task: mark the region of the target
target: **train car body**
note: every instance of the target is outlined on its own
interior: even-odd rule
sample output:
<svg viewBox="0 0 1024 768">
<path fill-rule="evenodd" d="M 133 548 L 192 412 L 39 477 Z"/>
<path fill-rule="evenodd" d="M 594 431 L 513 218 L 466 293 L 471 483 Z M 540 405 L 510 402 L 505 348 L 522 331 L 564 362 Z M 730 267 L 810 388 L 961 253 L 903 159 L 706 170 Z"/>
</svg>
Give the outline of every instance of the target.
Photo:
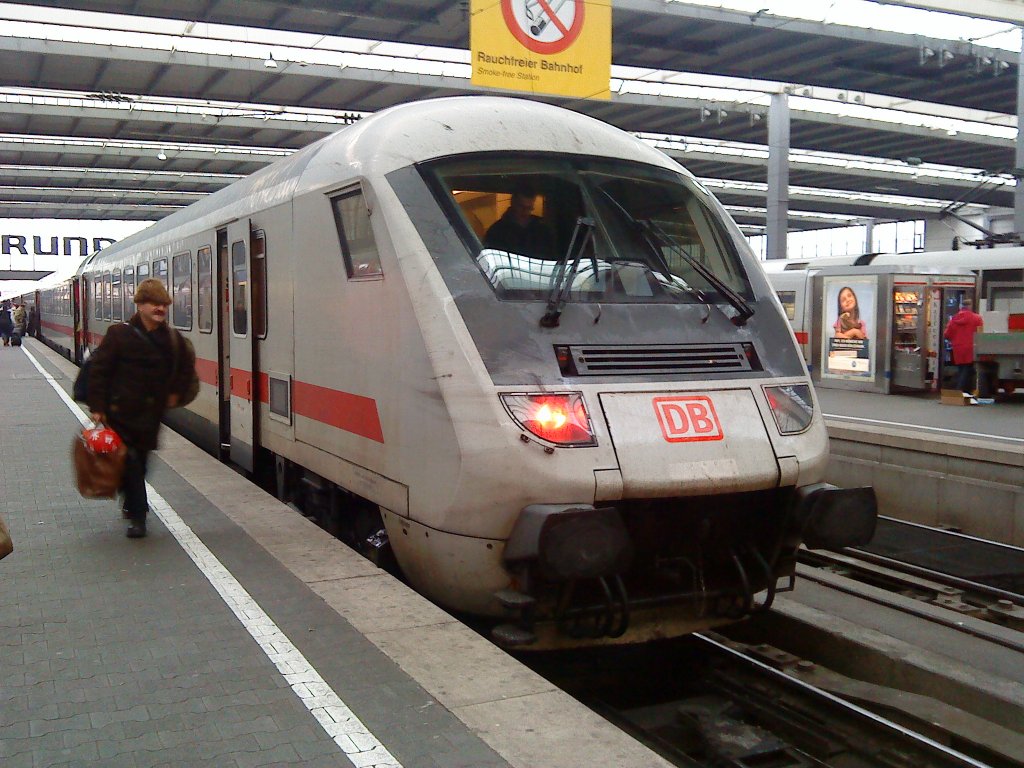
<svg viewBox="0 0 1024 768">
<path fill-rule="evenodd" d="M 912 273 L 975 274 L 977 278 L 976 308 L 985 314 L 992 332 L 979 336 L 975 345 L 980 365 L 979 389 L 987 396 L 1003 389 L 1010 393 L 1024 385 L 1024 267 L 1024 247 L 1000 247 L 994 248 L 893 254 L 886 253 L 793 260 L 768 261 L 764 265 L 765 271 L 786 311 L 806 362 L 812 361 L 812 326 L 814 318 L 812 282 L 815 275 L 842 273 L 852 277 L 869 275 L 888 268 Z M 952 307 L 944 306 L 941 327 L 948 321 L 948 314 L 956 311 L 956 303 Z M 941 379 L 941 373 L 936 371 L 936 380 Z M 943 367 L 952 368 L 951 360 Z"/>
<path fill-rule="evenodd" d="M 546 647 L 670 636 L 733 620 L 755 608 L 754 595 L 792 573 L 794 552 L 801 540 L 838 547 L 869 537 L 875 520 L 871 489 L 840 490 L 823 484 L 828 438 L 808 376 L 780 306 L 742 235 L 715 199 L 685 169 L 624 132 L 572 112 L 518 99 L 471 97 L 421 102 L 388 109 L 332 135 L 92 256 L 78 273 L 81 341 L 93 347 L 111 325 L 130 316 L 133 287 L 145 276 L 164 278 L 174 299 L 169 319 L 195 346 L 202 386 L 195 403 L 171 413 L 171 424 L 213 452 L 251 471 L 273 491 L 361 549 L 380 553 L 386 542 L 411 585 L 448 608 L 507 620 L 495 630 L 501 642 Z M 530 215 L 546 233 L 548 252 L 521 252 L 489 243 L 491 231 L 517 197 L 532 199 Z"/>
</svg>

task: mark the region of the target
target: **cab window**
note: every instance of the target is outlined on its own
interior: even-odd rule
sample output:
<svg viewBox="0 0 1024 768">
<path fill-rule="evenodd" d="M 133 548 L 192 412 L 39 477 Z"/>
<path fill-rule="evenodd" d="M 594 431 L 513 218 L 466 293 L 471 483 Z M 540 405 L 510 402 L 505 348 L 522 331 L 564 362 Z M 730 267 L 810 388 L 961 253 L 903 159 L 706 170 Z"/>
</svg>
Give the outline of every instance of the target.
<svg viewBox="0 0 1024 768">
<path fill-rule="evenodd" d="M 687 175 L 672 169 L 625 161 L 538 153 L 500 153 L 441 160 L 421 167 L 438 200 L 461 232 L 477 265 L 500 299 L 543 300 L 566 280 L 568 301 L 619 303 L 654 302 L 699 302 L 717 299 L 723 288 L 745 298 L 753 298 L 727 219 L 708 192 Z"/>
<path fill-rule="evenodd" d="M 354 190 L 335 197 L 331 201 L 347 274 L 350 280 L 379 279 L 383 276 L 379 254 L 374 238 L 370 221 L 370 214 L 361 190 Z"/>
</svg>

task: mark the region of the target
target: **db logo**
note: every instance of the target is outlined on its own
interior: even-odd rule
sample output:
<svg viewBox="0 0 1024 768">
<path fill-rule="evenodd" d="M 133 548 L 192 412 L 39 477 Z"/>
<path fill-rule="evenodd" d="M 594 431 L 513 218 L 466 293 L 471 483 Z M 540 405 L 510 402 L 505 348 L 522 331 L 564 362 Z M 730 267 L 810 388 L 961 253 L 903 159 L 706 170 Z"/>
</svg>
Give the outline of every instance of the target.
<svg viewBox="0 0 1024 768">
<path fill-rule="evenodd" d="M 711 399 L 705 396 L 682 396 L 680 397 L 655 397 L 652 401 L 665 440 L 669 442 L 704 441 L 722 440 L 724 435 Z"/>
</svg>

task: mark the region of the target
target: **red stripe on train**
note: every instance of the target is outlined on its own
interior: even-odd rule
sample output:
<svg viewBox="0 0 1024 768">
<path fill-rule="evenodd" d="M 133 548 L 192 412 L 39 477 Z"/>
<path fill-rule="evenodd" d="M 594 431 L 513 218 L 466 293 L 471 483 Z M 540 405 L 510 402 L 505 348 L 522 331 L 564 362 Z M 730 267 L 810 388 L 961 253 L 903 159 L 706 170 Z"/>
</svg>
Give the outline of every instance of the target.
<svg viewBox="0 0 1024 768">
<path fill-rule="evenodd" d="M 374 399 L 322 387 L 293 380 L 293 411 L 297 414 L 335 427 L 380 443 L 384 443 L 383 435 L 376 403 Z"/>
<path fill-rule="evenodd" d="M 201 382 L 209 384 L 215 387 L 218 385 L 218 367 L 216 363 L 210 360 L 201 359 L 197 357 L 195 362 L 197 374 Z"/>
<path fill-rule="evenodd" d="M 70 336 L 74 334 L 74 329 L 71 327 L 48 321 L 40 321 L 41 326 L 61 333 Z"/>
</svg>

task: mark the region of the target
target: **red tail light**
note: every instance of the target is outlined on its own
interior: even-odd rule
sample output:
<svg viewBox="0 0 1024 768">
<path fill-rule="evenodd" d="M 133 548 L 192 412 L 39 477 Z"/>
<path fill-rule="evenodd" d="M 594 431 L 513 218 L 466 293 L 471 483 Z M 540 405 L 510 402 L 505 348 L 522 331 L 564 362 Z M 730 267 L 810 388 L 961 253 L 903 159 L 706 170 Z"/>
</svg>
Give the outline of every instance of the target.
<svg viewBox="0 0 1024 768">
<path fill-rule="evenodd" d="M 524 394 L 516 393 L 500 395 L 505 408 L 516 422 L 527 431 L 544 440 L 558 445 L 579 447 L 597 445 L 582 393 L 548 394 Z"/>
</svg>

